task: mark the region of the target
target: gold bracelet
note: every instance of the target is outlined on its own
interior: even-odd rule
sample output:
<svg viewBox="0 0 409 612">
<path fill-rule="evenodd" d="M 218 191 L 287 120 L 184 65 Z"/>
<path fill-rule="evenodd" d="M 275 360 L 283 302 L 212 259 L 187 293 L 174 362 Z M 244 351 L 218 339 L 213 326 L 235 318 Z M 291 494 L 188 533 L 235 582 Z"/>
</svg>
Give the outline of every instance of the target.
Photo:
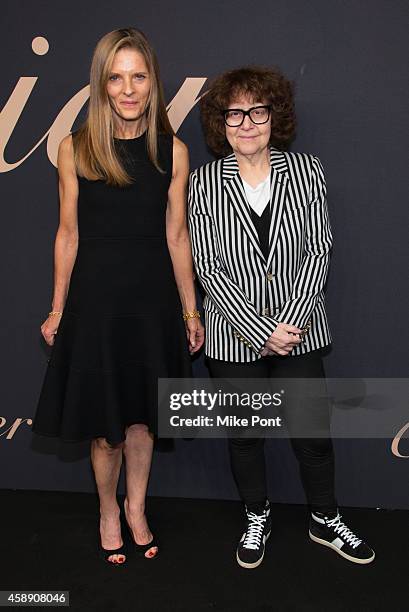
<svg viewBox="0 0 409 612">
<path fill-rule="evenodd" d="M 48 313 L 49 318 L 51 316 L 58 315 L 62 316 L 63 313 L 59 311 L 52 311 Z"/>
<path fill-rule="evenodd" d="M 186 321 L 190 319 L 196 318 L 200 319 L 200 313 L 198 310 L 194 310 L 191 312 L 187 312 L 183 313 L 183 317 L 184 321 Z"/>
</svg>

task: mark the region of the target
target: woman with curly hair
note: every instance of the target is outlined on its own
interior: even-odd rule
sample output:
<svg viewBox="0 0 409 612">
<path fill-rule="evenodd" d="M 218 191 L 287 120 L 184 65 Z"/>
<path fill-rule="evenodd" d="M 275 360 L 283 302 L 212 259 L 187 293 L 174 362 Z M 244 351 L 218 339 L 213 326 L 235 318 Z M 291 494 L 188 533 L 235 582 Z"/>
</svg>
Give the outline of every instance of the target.
<svg viewBox="0 0 409 612">
<path fill-rule="evenodd" d="M 291 378 L 290 393 L 298 398 L 283 410 L 311 513 L 309 535 L 313 541 L 329 547 L 351 562 L 365 564 L 374 560 L 374 552 L 341 521 L 334 492 L 334 461 L 328 403 L 325 399 L 325 382 L 321 350 L 331 342 L 324 302 L 324 292 L 332 240 L 328 216 L 323 168 L 318 158 L 309 154 L 291 153 L 283 151 L 295 134 L 295 117 L 292 86 L 279 70 L 260 67 L 246 67 L 227 72 L 216 78 L 201 102 L 201 115 L 208 146 L 222 159 L 206 164 L 191 174 L 189 194 L 189 221 L 196 269 L 206 294 L 204 305 L 207 331 L 206 354 L 211 377 L 220 378 Z M 237 548 L 236 558 L 241 567 L 256 568 L 263 560 L 265 543 L 270 534 L 272 522 L 266 488 L 264 438 L 229 438 L 231 465 L 246 512 L 246 527 Z M 307 390 L 305 378 L 317 381 L 315 399 Z M 313 420 L 320 435 L 308 434 L 306 424 Z"/>
</svg>

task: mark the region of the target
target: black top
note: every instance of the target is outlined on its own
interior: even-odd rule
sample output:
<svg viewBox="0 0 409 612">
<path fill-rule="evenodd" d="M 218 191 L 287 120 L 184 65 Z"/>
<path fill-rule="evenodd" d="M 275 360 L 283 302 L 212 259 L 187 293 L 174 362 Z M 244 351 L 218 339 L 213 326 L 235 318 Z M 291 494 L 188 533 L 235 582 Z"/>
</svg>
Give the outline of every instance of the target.
<svg viewBox="0 0 409 612">
<path fill-rule="evenodd" d="M 269 232 L 271 217 L 271 202 L 265 208 L 261 216 L 257 215 L 257 214 L 250 206 L 250 212 L 252 221 L 256 229 L 259 239 L 261 249 L 264 256 L 267 262 L 269 251 Z"/>
<path fill-rule="evenodd" d="M 125 187 L 109 186 L 103 180 L 93 181 L 79 177 L 78 222 L 80 240 L 98 237 L 120 237 L 127 236 L 160 237 L 165 238 L 165 217 L 168 191 L 172 176 L 173 136 L 164 134 L 158 138 L 159 164 L 164 172 L 160 173 L 151 162 L 147 153 L 146 132 L 142 136 L 130 139 L 115 139 L 115 145 L 122 163 L 133 180 L 132 184 Z"/>
</svg>

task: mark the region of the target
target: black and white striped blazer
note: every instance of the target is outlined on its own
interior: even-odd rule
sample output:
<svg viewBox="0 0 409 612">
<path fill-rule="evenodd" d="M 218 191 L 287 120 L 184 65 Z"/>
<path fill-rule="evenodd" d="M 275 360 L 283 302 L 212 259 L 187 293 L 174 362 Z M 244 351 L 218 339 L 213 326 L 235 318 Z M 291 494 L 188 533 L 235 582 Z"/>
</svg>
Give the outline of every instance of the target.
<svg viewBox="0 0 409 612">
<path fill-rule="evenodd" d="M 326 188 L 322 165 L 317 157 L 307 154 L 282 152 L 272 147 L 270 151 L 271 175 L 271 223 L 269 233 L 269 255 L 267 261 L 263 255 L 256 230 L 251 220 L 250 211 L 234 153 L 222 159 L 206 164 L 191 173 L 189 187 L 189 223 L 193 256 L 198 276 L 206 293 L 204 304 L 206 331 L 206 354 L 212 358 L 236 362 L 249 362 L 260 358 L 259 352 L 280 321 L 302 328 L 309 327 L 303 342 L 292 350 L 291 355 L 302 354 L 329 344 L 331 340 L 325 309 L 323 290 L 327 275 L 332 238 L 326 202 Z"/>
</svg>

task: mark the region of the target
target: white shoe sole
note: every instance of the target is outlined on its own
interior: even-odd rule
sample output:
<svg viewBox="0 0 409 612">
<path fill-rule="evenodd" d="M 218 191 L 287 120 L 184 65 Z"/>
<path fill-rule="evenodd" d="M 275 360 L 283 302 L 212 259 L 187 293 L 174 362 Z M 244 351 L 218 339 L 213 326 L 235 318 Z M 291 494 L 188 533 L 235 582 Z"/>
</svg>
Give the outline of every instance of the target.
<svg viewBox="0 0 409 612">
<path fill-rule="evenodd" d="M 259 560 L 254 563 L 246 563 L 240 560 L 239 556 L 238 555 L 238 551 L 236 551 L 236 559 L 238 564 L 242 567 L 248 569 L 253 569 L 257 567 L 262 563 L 264 556 L 265 551 L 264 549 L 263 554 Z M 265 543 L 266 543 L 271 533 L 271 529 L 266 536 L 266 538 Z"/>
<path fill-rule="evenodd" d="M 362 559 L 353 557 L 345 553 L 340 549 L 331 543 L 325 540 L 321 539 L 313 535 L 309 530 L 309 537 L 315 542 L 323 545 L 330 548 L 346 559 L 354 563 L 359 564 L 368 564 L 373 561 L 375 557 L 375 552 L 370 558 L 366 559 Z"/>
</svg>

